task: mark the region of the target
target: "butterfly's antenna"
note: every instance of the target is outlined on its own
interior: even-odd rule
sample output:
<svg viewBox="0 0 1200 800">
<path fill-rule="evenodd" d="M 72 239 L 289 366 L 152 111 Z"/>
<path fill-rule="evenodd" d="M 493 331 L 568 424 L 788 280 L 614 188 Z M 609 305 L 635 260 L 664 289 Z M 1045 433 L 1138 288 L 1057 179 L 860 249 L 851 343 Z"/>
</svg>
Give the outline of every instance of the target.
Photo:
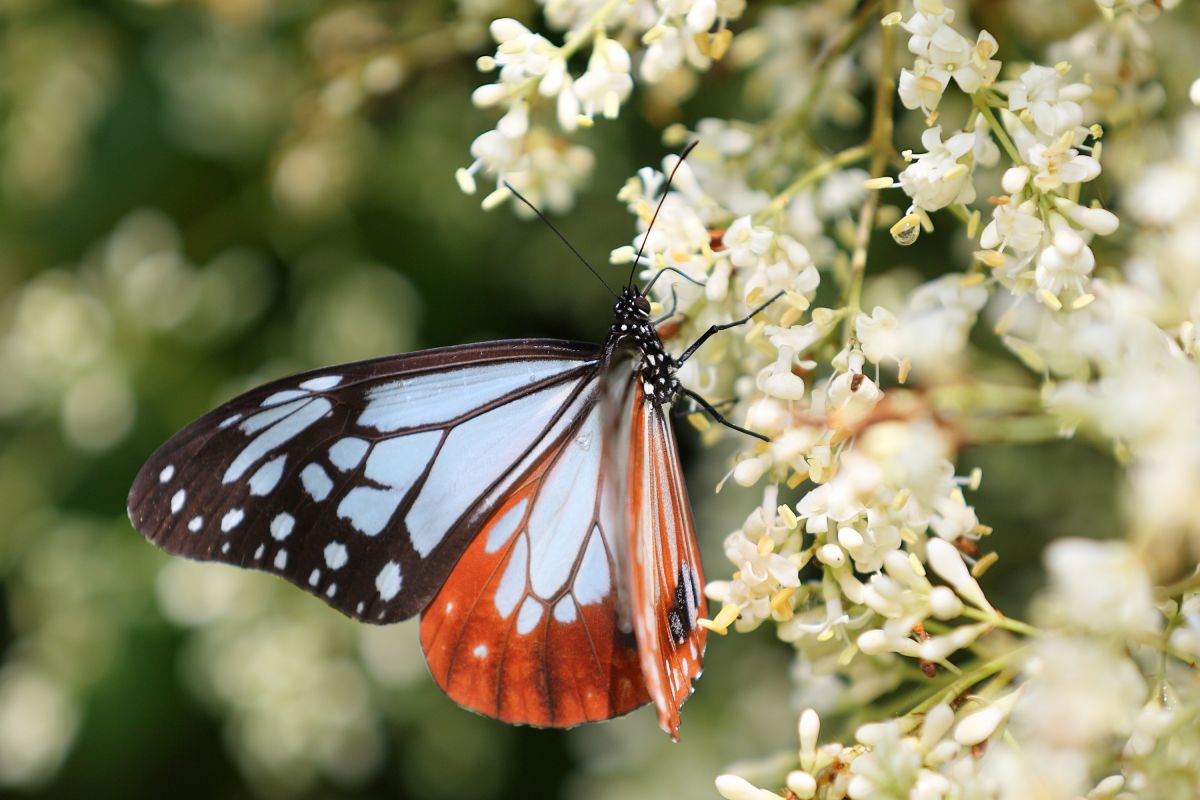
<svg viewBox="0 0 1200 800">
<path fill-rule="evenodd" d="M 681 152 L 677 161 L 668 178 L 661 197 L 645 233 L 642 244 L 637 253 L 632 263 L 627 285 L 632 287 L 634 278 L 651 231 L 665 201 L 676 173 L 692 150 L 698 145 L 699 141 L 695 139 Z M 642 296 L 646 296 L 649 286 L 641 292 Z"/>
<path fill-rule="evenodd" d="M 540 210 L 509 183 L 504 180 L 503 185 L 536 214 L 542 222 L 546 224 L 577 258 L 605 287 L 614 297 L 618 297 L 617 293 L 612 289 L 598 272 Z"/>
</svg>

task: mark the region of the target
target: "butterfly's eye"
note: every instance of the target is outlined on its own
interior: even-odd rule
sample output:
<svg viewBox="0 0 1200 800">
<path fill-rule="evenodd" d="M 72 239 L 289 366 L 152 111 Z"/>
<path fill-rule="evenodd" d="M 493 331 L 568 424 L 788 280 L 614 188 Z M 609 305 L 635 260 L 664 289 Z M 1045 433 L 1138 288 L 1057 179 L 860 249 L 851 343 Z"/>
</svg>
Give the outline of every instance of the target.
<svg viewBox="0 0 1200 800">
<path fill-rule="evenodd" d="M 644 314 L 649 314 L 651 309 L 650 303 L 647 298 L 641 295 L 638 295 L 635 300 L 635 306 L 638 311 Z"/>
</svg>

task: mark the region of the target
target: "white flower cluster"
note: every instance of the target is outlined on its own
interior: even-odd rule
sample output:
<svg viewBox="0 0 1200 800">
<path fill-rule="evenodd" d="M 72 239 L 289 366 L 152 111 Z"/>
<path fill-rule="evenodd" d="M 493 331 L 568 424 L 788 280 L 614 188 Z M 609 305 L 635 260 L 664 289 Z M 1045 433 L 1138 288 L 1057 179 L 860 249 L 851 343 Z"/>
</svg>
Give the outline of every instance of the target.
<svg viewBox="0 0 1200 800">
<path fill-rule="evenodd" d="M 995 166 L 1000 160 L 999 140 L 1011 164 L 1002 175 L 1003 195 L 993 196 L 992 220 L 983 228 L 976 258 L 993 272 L 996 280 L 1016 295 L 1031 295 L 1054 310 L 1082 308 L 1095 298 L 1090 289 L 1096 263 L 1091 238 L 1113 233 L 1119 224 L 1115 215 L 1099 207 L 1078 204 L 1080 186 L 1097 178 L 1102 170 L 1095 154 L 1102 131 L 1098 126 L 1086 127 L 1082 104 L 1094 92 L 1088 83 L 1064 81 L 1069 65 L 1030 65 L 1014 80 L 996 82 L 1002 64 L 990 57 L 997 51 L 995 38 L 981 31 L 974 45 L 951 27 L 955 14 L 938 0 L 918 0 L 914 14 L 902 25 L 911 33 L 909 48 L 916 56 L 914 69 L 901 71 L 899 94 L 906 108 L 925 110 L 930 124 L 938 117 L 936 110 L 952 78 L 977 106 L 966 128 L 943 139 L 941 126 L 930 127 L 922 137 L 923 153 L 904 153 L 910 165 L 899 174 L 899 185 L 914 203 L 892 232 L 905 244 L 915 238 L 920 226 L 930 227 L 928 213 L 952 206 L 964 209 L 976 200 L 976 168 Z"/>
<path fill-rule="evenodd" d="M 870 655 L 893 652 L 936 663 L 975 640 L 984 626 L 964 626 L 947 635 L 913 640 L 912 635 L 927 619 L 954 620 L 962 614 L 964 600 L 987 615 L 992 608 L 966 567 L 959 546 L 974 549 L 970 543 L 986 532 L 961 490 L 978 479 L 978 473 L 969 481 L 955 477 L 949 459 L 950 443 L 929 419 L 879 423 L 864 430 L 855 446 L 841 455 L 831 476 L 794 505 L 775 506 L 777 487 L 768 487 L 763 505 L 752 512 L 744 526 L 727 537 L 724 552 L 737 569 L 730 581 L 710 581 L 707 595 L 725 604 L 714 625 L 720 630 L 736 618 L 737 630 L 751 630 L 767 618 L 777 621 L 779 637 L 807 650 L 837 634 L 848 647 L 847 658 L 857 648 Z M 821 568 L 812 579 L 801 580 L 801 571 L 809 562 Z M 926 575 L 926 563 L 947 585 L 932 585 Z M 864 629 L 852 647 L 846 631 Z"/>
<path fill-rule="evenodd" d="M 992 58 L 998 50 L 997 40 L 987 31 L 981 31 L 973 43 L 950 26 L 956 14 L 940 0 L 916 0 L 914 14 L 902 25 L 911 35 L 907 48 L 916 57 L 912 69 L 902 69 L 899 81 L 899 97 L 907 109 L 921 109 L 927 114 L 934 114 L 949 83 L 952 79 L 964 93 L 972 93 L 992 85 L 1000 71 L 1000 62 Z"/>
<path fill-rule="evenodd" d="M 716 791 L 729 800 L 765 800 L 786 796 L 801 798 L 1007 798 L 1030 797 L 1098 799 L 1172 796 L 1170 770 L 1180 768 L 1200 743 L 1193 730 L 1179 738 L 1174 727 L 1200 710 L 1200 689 L 1182 661 L 1159 662 L 1159 679 L 1170 697 L 1169 706 L 1152 693 L 1143 675 L 1147 664 L 1157 661 L 1152 644 L 1167 627 L 1174 627 L 1169 644 L 1195 659 L 1199 622 L 1195 592 L 1181 602 L 1155 603 L 1147 576 L 1126 544 L 1063 539 L 1046 552 L 1050 585 L 1037 604 L 1039 621 L 1046 626 L 1029 653 L 1018 652 L 978 666 L 907 715 L 858 727 L 853 745 L 818 744 L 821 722 L 815 709 L 804 710 L 799 721 L 800 748 L 785 779 L 785 794 L 759 787 L 734 773 L 716 777 Z"/>
<path fill-rule="evenodd" d="M 727 24 L 742 15 L 746 0 L 544 0 L 546 20 L 556 28 L 569 30 L 564 44 L 558 45 L 512 18 L 495 19 L 489 30 L 498 47 L 494 55 L 481 57 L 476 64 L 483 73 L 497 73 L 494 82 L 480 86 L 471 97 L 476 107 L 497 109 L 503 113 L 495 128 L 476 137 L 469 150 L 474 161 L 455 175 L 462 191 L 474 194 L 480 172 L 495 178 L 496 189 L 483 200 L 486 209 L 509 198 L 506 182 L 538 206 L 556 213 L 570 208 L 576 191 L 590 175 L 594 159 L 589 148 L 572 143 L 568 135 L 593 125 L 597 117 L 616 119 L 633 92 L 635 71 L 646 84 L 657 84 L 682 68 L 706 69 L 728 51 L 733 35 Z M 586 70 L 575 74 L 569 65 L 573 56 L 588 47 Z"/>
</svg>

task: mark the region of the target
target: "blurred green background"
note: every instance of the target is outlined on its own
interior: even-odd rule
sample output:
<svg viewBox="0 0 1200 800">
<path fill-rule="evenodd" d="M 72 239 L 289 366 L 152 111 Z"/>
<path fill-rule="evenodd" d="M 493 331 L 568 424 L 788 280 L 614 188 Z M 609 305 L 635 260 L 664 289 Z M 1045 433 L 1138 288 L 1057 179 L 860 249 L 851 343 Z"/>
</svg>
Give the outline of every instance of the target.
<svg viewBox="0 0 1200 800">
<path fill-rule="evenodd" d="M 610 299 L 543 226 L 517 219 L 507 208 L 485 213 L 452 180 L 474 137 L 493 122 L 468 102 L 491 17 L 539 18 L 532 3 L 499 0 L 320 3 L 313 0 L 9 0 L 0 13 L 0 513 L 0 792 L 27 797 L 394 797 L 437 798 L 708 796 L 713 774 L 738 758 L 792 748 L 796 708 L 819 701 L 820 686 L 792 687 L 790 649 L 766 633 L 712 641 L 701 689 L 685 710 L 681 744 L 671 745 L 645 709 L 623 720 L 564 733 L 512 728 L 458 709 L 437 691 L 425 672 L 412 623 L 380 630 L 352 624 L 318 602 L 266 576 L 170 560 L 143 541 L 124 518 L 125 492 L 142 461 L 175 430 L 219 402 L 261 381 L 311 367 L 431 346 L 527 335 L 599 340 L 607 326 Z M 1037 580 L 1036 557 L 1050 532 L 1110 536 L 1120 529 L 1112 505 L 1114 471 L 1108 459 L 1080 446 L 1053 445 L 1035 451 L 995 448 L 966 452 L 960 473 L 983 464 L 987 480 L 974 499 L 1004 558 L 988 576 L 990 596 L 1014 613 Z M 560 224 L 567 237 L 596 263 L 632 237 L 633 225 L 615 195 L 626 177 L 667 153 L 658 133 L 667 121 L 760 116 L 733 72 L 717 69 L 702 94 L 680 107 L 653 97 L 579 138 L 596 151 L 596 176 Z M 719 540 L 741 522 L 757 495 L 710 491 L 725 469 L 721 451 L 705 452 L 684 432 L 684 454 L 710 577 L 727 574 Z M 922 242 L 924 271 L 936 275 L 948 246 L 937 237 Z M 856 131 L 825 131 L 828 148 L 858 140 Z"/>
</svg>

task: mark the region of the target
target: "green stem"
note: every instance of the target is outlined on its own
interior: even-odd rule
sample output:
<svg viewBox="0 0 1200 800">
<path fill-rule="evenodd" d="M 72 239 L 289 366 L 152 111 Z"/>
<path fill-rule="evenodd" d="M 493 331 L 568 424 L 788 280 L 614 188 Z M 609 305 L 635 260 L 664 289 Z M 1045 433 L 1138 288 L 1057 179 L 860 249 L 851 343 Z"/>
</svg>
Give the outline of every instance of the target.
<svg viewBox="0 0 1200 800">
<path fill-rule="evenodd" d="M 843 150 L 799 176 L 766 206 L 754 215 L 754 222 L 760 223 L 782 211 L 798 192 L 816 183 L 837 170 L 866 158 L 871 152 L 870 145 L 864 144 Z"/>
<path fill-rule="evenodd" d="M 810 69 L 816 76 L 794 113 L 784 118 L 785 127 L 806 130 L 817 101 L 827 83 L 829 72 L 828 66 L 835 60 L 848 51 L 874 17 L 878 0 L 872 0 L 863 4 L 850 24 L 844 29 L 839 37 L 828 44 L 814 60 Z"/>
<path fill-rule="evenodd" d="M 971 95 L 973 105 L 986 119 L 990 129 L 1016 167 L 1021 166 L 1025 163 L 1020 155 L 1018 150 L 1005 129 L 996 116 L 988 102 L 985 92 L 980 91 Z"/>
<path fill-rule="evenodd" d="M 875 95 L 871 135 L 869 142 L 872 152 L 870 174 L 875 178 L 884 172 L 893 149 L 893 104 L 895 93 L 894 62 L 895 58 L 895 26 L 884 26 L 882 30 L 882 42 L 879 72 Z M 846 283 L 844 306 L 847 312 L 843 335 L 848 339 L 856 315 L 860 308 L 862 287 L 864 279 L 870 235 L 874 228 L 880 201 L 880 190 L 869 190 L 859 220 Z M 884 18 L 895 10 L 896 0 L 883 0 L 880 12 Z"/>
<path fill-rule="evenodd" d="M 1033 637 L 1041 635 L 1041 631 L 1026 623 L 1003 616 L 996 612 L 988 612 L 969 606 L 965 606 L 962 612 L 963 616 L 1001 628 L 1021 635 Z"/>
<path fill-rule="evenodd" d="M 909 714 L 919 714 L 924 713 L 943 702 L 948 701 L 962 694 L 975 685 L 1005 670 L 1026 648 L 1018 648 L 999 657 L 979 665 L 928 697 L 910 710 Z"/>
<path fill-rule="evenodd" d="M 1032 415 L 1030 416 L 1011 416 L 1003 418 L 984 418 L 964 419 L 957 421 L 957 427 L 965 441 L 975 445 L 986 444 L 1014 443 L 1031 444 L 1055 442 L 1062 440 L 1062 421 L 1049 415 Z"/>
<path fill-rule="evenodd" d="M 603 28 L 604 21 L 621 4 L 622 0 L 610 0 L 598 9 L 588 21 L 586 25 L 582 26 L 568 35 L 567 39 L 561 49 L 561 53 L 564 60 L 568 59 L 590 38 L 594 36 L 597 28 Z"/>
</svg>

